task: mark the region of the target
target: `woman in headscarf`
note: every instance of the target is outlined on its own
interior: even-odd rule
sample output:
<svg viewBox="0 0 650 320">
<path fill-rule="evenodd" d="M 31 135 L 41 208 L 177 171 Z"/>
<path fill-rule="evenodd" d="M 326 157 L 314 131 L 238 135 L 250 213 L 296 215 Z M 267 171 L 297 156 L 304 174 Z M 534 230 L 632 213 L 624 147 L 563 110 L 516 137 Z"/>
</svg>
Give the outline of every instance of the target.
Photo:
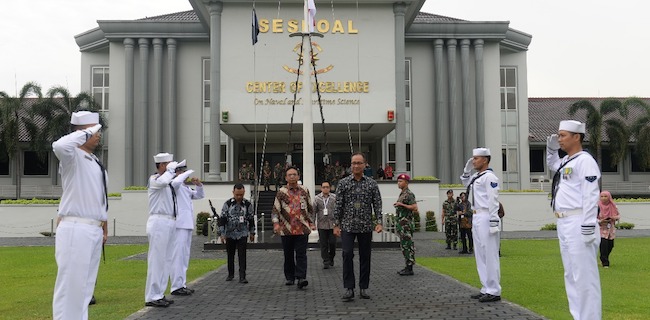
<svg viewBox="0 0 650 320">
<path fill-rule="evenodd" d="M 600 228 L 601 239 L 600 248 L 600 259 L 604 268 L 608 268 L 610 263 L 609 260 L 609 256 L 614 246 L 615 233 L 616 229 L 614 224 L 619 220 L 620 216 L 616 205 L 613 201 L 610 191 L 603 191 L 600 195 L 598 221 Z"/>
</svg>

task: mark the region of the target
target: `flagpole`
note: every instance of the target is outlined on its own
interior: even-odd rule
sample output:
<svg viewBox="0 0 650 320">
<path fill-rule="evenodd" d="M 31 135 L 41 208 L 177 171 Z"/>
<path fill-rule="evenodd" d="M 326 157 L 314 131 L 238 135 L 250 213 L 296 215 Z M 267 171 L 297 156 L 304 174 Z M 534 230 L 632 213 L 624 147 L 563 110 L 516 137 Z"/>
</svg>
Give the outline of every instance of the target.
<svg viewBox="0 0 650 320">
<path fill-rule="evenodd" d="M 308 8 L 308 0 L 304 0 L 304 15 L 303 34 L 302 38 L 303 44 L 303 58 L 304 64 L 303 90 L 305 90 L 303 97 L 304 101 L 303 120 L 303 169 L 302 176 L 303 186 L 307 187 L 313 194 L 315 191 L 315 175 L 314 152 L 314 138 L 313 127 L 312 104 L 312 90 L 311 71 L 313 70 L 312 63 L 312 53 L 308 35 L 310 31 L 310 18 Z"/>
</svg>

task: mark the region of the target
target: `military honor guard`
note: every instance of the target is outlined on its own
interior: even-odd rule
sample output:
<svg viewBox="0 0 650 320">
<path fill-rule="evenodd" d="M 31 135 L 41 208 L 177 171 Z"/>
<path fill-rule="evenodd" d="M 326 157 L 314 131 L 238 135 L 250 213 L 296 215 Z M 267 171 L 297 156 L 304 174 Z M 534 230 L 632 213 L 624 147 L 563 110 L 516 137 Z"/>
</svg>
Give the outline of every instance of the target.
<svg viewBox="0 0 650 320">
<path fill-rule="evenodd" d="M 479 293 L 470 297 L 481 302 L 492 302 L 501 300 L 499 246 L 500 238 L 500 220 L 498 215 L 499 205 L 498 197 L 499 189 L 499 180 L 489 167 L 491 156 L 490 150 L 486 148 L 475 148 L 473 152 L 473 157 L 468 160 L 465 166 L 464 171 L 460 178 L 462 182 L 467 188 L 466 193 L 473 202 L 473 214 L 472 235 L 475 246 L 474 250 L 479 278 L 482 286 Z M 472 168 L 478 172 L 471 175 Z"/>
<path fill-rule="evenodd" d="M 99 120 L 99 113 L 80 111 L 72 114 L 71 120 L 72 132 L 60 138 L 52 144 L 54 153 L 59 161 L 59 172 L 61 176 L 63 192 L 58 210 L 58 223 L 55 242 L 55 258 L 58 268 L 53 297 L 53 319 L 88 319 L 88 306 L 92 297 L 96 280 L 102 248 L 107 236 L 106 227 L 108 205 L 107 188 L 107 174 L 102 164 L 93 152 L 99 144 L 101 136 Z"/>
<path fill-rule="evenodd" d="M 314 208 L 314 220 L 318 229 L 320 250 L 323 263 L 323 269 L 328 269 L 332 266 L 334 266 L 334 258 L 336 254 L 336 237 L 333 232 L 335 206 L 336 198 L 335 194 L 331 194 L 331 185 L 329 181 L 323 181 L 321 184 L 321 192 L 315 197 L 313 206 Z"/>
<path fill-rule="evenodd" d="M 400 174 L 397 178 L 397 184 L 401 192 L 397 200 L 393 205 L 396 209 L 396 231 L 400 239 L 400 247 L 405 259 L 405 268 L 397 273 L 400 275 L 405 276 L 409 276 L 414 274 L 413 270 L 413 266 L 415 263 L 415 248 L 413 240 L 413 233 L 415 228 L 414 215 L 418 213 L 418 208 L 415 196 L 411 190 L 408 187 L 410 180 L 410 176 L 406 174 Z"/>
<path fill-rule="evenodd" d="M 443 211 L 443 223 L 445 227 L 446 241 L 447 246 L 446 247 L 447 250 L 451 250 L 453 244 L 453 250 L 457 250 L 458 234 L 458 222 L 456 210 L 457 208 L 457 203 L 454 197 L 453 190 L 449 189 L 446 194 L 447 198 L 443 203 L 442 209 Z"/>
<path fill-rule="evenodd" d="M 557 230 L 564 269 L 565 286 L 570 312 L 574 319 L 585 320 L 597 320 L 602 318 L 601 289 L 597 260 L 597 253 L 600 241 L 600 237 L 597 225 L 598 205 L 600 192 L 598 182 L 601 176 L 599 168 L 593 157 L 581 148 L 585 134 L 585 124 L 574 120 L 566 120 L 560 122 L 558 133 L 547 137 L 547 164 L 549 169 L 555 172 L 553 180 L 551 205 L 557 219 Z M 568 154 L 560 159 L 558 152 L 560 148 Z"/>
<path fill-rule="evenodd" d="M 177 206 L 176 227 L 174 239 L 174 251 L 172 255 L 171 286 L 171 295 L 190 295 L 195 291 L 186 287 L 186 276 L 190 258 L 190 252 L 192 237 L 192 233 L 194 226 L 194 212 L 192 200 L 203 199 L 205 195 L 202 182 L 196 176 L 188 179 L 190 185 L 194 185 L 194 189 L 189 186 L 187 180 L 173 179 L 172 184 L 177 190 Z M 178 165 L 175 171 L 177 175 L 181 175 L 187 171 L 186 160 L 182 160 Z"/>
<path fill-rule="evenodd" d="M 252 203 L 248 200 L 244 198 L 245 192 L 245 188 L 243 184 L 239 183 L 234 185 L 233 190 L 233 197 L 225 202 L 221 211 L 220 218 L 223 222 L 219 227 L 219 233 L 221 237 L 221 241 L 226 244 L 228 276 L 225 281 L 232 281 L 234 278 L 234 260 L 235 250 L 238 254 L 239 274 L 239 283 L 247 284 L 246 273 L 246 259 L 247 241 L 249 237 L 252 243 L 255 239 L 255 217 Z"/>
</svg>

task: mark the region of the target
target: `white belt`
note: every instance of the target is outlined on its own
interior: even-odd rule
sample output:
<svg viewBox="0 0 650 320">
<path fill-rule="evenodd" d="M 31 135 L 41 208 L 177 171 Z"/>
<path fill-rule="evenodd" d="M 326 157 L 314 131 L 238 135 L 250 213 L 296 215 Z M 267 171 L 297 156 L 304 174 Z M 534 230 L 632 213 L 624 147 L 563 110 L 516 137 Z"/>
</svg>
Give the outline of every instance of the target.
<svg viewBox="0 0 650 320">
<path fill-rule="evenodd" d="M 62 216 L 61 221 L 71 222 L 89 224 L 89 225 L 100 226 L 102 225 L 102 221 L 97 220 L 88 218 L 85 218 L 73 216 Z"/>
<path fill-rule="evenodd" d="M 561 212 L 554 212 L 555 216 L 558 218 L 564 218 L 570 216 L 576 215 L 580 215 L 584 212 L 583 211 L 582 209 L 572 209 L 574 210 L 569 210 Z"/>
<path fill-rule="evenodd" d="M 176 220 L 176 218 L 174 216 L 165 214 L 152 214 L 152 216 L 155 216 L 164 218 L 172 220 Z"/>
<path fill-rule="evenodd" d="M 488 209 L 476 209 L 478 210 L 473 210 L 474 215 L 475 214 L 484 213 L 489 213 Z"/>
</svg>

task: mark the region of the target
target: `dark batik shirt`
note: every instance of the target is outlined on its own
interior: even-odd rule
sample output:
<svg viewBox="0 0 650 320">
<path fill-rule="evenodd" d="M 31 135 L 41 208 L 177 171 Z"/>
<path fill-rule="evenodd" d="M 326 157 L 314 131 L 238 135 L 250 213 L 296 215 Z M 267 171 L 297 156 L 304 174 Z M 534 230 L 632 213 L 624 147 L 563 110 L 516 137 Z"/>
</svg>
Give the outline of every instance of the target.
<svg viewBox="0 0 650 320">
<path fill-rule="evenodd" d="M 374 228 L 375 223 L 381 224 L 382 220 L 382 201 L 380 192 L 377 184 L 374 179 L 364 176 L 358 181 L 351 175 L 340 180 L 337 187 L 336 194 L 335 224 L 345 231 L 357 233 L 372 232 Z M 376 222 L 373 218 L 373 210 L 375 216 Z"/>
</svg>

